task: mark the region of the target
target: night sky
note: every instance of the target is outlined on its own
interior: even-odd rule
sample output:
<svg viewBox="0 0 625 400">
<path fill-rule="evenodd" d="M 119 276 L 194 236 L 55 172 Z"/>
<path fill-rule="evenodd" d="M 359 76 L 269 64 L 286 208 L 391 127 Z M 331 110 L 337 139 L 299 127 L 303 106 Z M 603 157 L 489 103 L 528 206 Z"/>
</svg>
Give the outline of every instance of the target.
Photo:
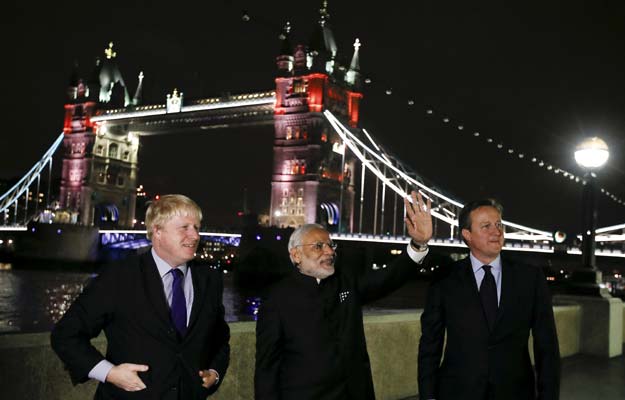
<svg viewBox="0 0 625 400">
<path fill-rule="evenodd" d="M 461 201 L 487 196 L 499 199 L 505 205 L 505 219 L 541 229 L 577 233 L 581 227 L 581 185 L 530 162 L 533 157 L 577 175 L 582 175 L 573 158 L 574 146 L 586 136 L 598 135 L 608 143 L 611 154 L 607 165 L 599 174 L 601 186 L 625 202 L 625 1 L 534 1 L 511 4 L 500 1 L 463 1 L 371 2 L 329 1 L 330 24 L 339 47 L 339 59 L 350 60 L 354 38 L 361 39 L 361 73 L 373 81 L 364 88 L 360 122 L 389 151 L 437 186 Z M 48 2 L 32 7 L 27 3 L 8 6 L 2 17 L 2 143 L 0 147 L 0 180 L 20 177 L 35 163 L 62 129 L 66 87 L 75 62 L 86 78 L 110 41 L 114 41 L 118 63 L 132 94 L 139 71 L 145 72 L 144 104 L 164 103 L 165 95 L 177 87 L 190 99 L 273 89 L 279 30 L 287 20 L 292 24 L 292 43 L 307 43 L 318 16 L 319 0 L 289 1 L 120 2 Z M 258 127 L 145 138 L 141 144 L 139 181 L 149 193 L 183 192 L 196 199 L 204 209 L 208 225 L 228 225 L 242 206 L 244 194 L 251 211 L 263 212 L 268 205 L 271 165 L 272 127 Z M 603 196 L 599 203 L 599 227 L 625 222 L 625 206 Z M 241 18 L 244 9 L 251 18 L 247 23 Z"/>
</svg>

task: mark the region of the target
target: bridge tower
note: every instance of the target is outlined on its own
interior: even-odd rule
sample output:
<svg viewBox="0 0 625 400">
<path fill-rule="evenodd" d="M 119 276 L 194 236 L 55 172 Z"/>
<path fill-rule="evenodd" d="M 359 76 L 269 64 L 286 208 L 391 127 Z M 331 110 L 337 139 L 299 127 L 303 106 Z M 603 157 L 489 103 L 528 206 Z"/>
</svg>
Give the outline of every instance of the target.
<svg viewBox="0 0 625 400">
<path fill-rule="evenodd" d="M 108 228 L 133 226 L 136 196 L 137 162 L 139 139 L 131 133 L 110 129 L 104 124 L 95 123 L 90 120 L 103 108 L 136 104 L 140 93 L 142 76 L 140 74 L 137 94 L 131 102 L 124 80 L 115 62 L 116 55 L 111 42 L 105 52 L 104 60 L 97 60 L 92 76 L 86 82 L 80 78 L 77 69 L 73 73 L 68 89 L 68 102 L 65 107 L 62 171 L 60 190 L 60 207 L 73 215 L 71 222 Z"/>
<path fill-rule="evenodd" d="M 354 190 L 354 160 L 346 158 L 344 145 L 322 114 L 326 108 L 347 121 L 352 128 L 358 125 L 359 103 L 361 99 L 358 51 L 360 44 L 356 41 L 350 66 L 341 65 L 337 56 L 337 46 L 328 22 L 327 1 L 324 1 L 314 33 L 308 45 L 299 44 L 292 48 L 289 38 L 290 24 L 286 25 L 281 36 L 282 46 L 277 62 L 274 150 L 270 213 L 270 225 L 284 227 L 295 227 L 303 224 L 316 222 L 325 226 L 332 232 L 353 232 Z"/>
</svg>

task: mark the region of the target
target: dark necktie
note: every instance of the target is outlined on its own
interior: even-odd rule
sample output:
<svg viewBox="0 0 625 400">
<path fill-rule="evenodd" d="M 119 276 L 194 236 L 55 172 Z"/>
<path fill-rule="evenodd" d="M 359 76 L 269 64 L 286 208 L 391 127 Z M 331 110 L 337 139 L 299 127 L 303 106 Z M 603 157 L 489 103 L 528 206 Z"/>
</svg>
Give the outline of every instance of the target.
<svg viewBox="0 0 625 400">
<path fill-rule="evenodd" d="M 185 336 L 187 328 L 187 314 L 186 301 L 183 288 L 183 283 L 184 277 L 183 273 L 180 269 L 176 268 L 171 270 L 171 272 L 173 277 L 172 290 L 171 317 L 175 327 L 181 338 Z"/>
<path fill-rule="evenodd" d="M 497 289 L 494 276 L 492 274 L 490 265 L 483 265 L 484 274 L 485 273 L 480 286 L 479 292 L 485 314 L 490 331 L 492 331 L 494 326 L 498 307 Z"/>
</svg>

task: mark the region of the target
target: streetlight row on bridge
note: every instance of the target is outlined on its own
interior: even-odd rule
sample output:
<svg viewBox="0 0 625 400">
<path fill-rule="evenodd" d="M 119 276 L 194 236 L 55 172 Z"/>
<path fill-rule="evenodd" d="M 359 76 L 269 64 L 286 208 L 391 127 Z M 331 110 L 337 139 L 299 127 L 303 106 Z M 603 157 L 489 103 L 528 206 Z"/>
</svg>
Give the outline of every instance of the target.
<svg viewBox="0 0 625 400">
<path fill-rule="evenodd" d="M 559 175 L 568 180 L 585 185 L 587 183 L 585 179 L 570 172 L 556 166 L 555 165 L 535 156 L 529 156 L 525 153 L 510 146 L 504 146 L 504 142 L 500 140 L 496 140 L 489 135 L 485 140 L 486 143 L 495 145 L 497 149 L 507 152 L 511 156 L 517 156 L 518 159 L 527 160 L 541 168 L 554 173 L 554 175 Z M 604 188 L 600 188 L 601 193 L 618 204 L 625 206 L 625 200 L 617 196 Z M 464 131 L 468 129 L 461 123 L 456 125 L 456 129 L 459 131 Z M 450 118 L 445 116 L 440 120 L 445 124 L 449 124 L 452 126 Z M 475 138 L 479 138 L 483 135 L 477 130 L 470 134 Z M 434 110 L 430 108 L 425 111 L 426 115 L 433 116 L 434 114 Z M 412 105 L 415 103 L 409 100 L 407 105 Z"/>
<path fill-rule="evenodd" d="M 494 145 L 499 150 L 507 153 L 512 157 L 516 156 L 519 160 L 525 160 L 556 175 L 560 175 L 567 180 L 586 185 L 586 180 L 582 177 L 568 171 L 544 160 L 543 158 L 535 156 L 528 156 L 526 152 L 520 151 L 509 145 L 504 145 L 504 141 L 493 137 L 492 135 L 483 135 L 478 129 L 469 134 L 476 139 L 485 138 L 485 143 Z M 462 122 L 452 123 L 452 119 L 443 114 L 439 121 L 448 126 L 453 127 L 459 132 L 470 131 Z M 615 194 L 602 187 L 599 189 L 600 193 L 606 196 L 617 204 L 625 206 L 625 199 L 621 198 Z M 369 75 L 363 80 L 365 85 L 370 89 L 378 82 Z M 382 84 L 382 89 L 385 95 L 390 96 L 394 95 L 393 87 Z M 413 98 L 409 98 L 405 100 L 408 107 L 413 108 L 417 104 Z M 424 112 L 429 116 L 435 116 L 434 108 L 426 108 Z"/>
</svg>

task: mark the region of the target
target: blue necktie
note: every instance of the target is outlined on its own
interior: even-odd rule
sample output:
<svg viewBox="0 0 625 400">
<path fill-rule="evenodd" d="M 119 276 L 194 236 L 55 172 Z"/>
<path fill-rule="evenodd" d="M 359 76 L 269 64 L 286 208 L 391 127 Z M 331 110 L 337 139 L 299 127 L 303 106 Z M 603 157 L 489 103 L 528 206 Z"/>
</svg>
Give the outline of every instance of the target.
<svg viewBox="0 0 625 400">
<path fill-rule="evenodd" d="M 180 269 L 176 268 L 171 270 L 173 276 L 172 291 L 171 316 L 172 320 L 177 331 L 181 338 L 185 336 L 187 328 L 187 316 L 186 301 L 183 288 L 183 283 L 184 277 L 183 273 Z"/>
<path fill-rule="evenodd" d="M 490 331 L 492 331 L 494 326 L 498 307 L 498 302 L 496 282 L 492 273 L 490 265 L 483 265 L 484 274 L 485 273 L 480 286 L 479 292 L 485 314 Z"/>
</svg>

